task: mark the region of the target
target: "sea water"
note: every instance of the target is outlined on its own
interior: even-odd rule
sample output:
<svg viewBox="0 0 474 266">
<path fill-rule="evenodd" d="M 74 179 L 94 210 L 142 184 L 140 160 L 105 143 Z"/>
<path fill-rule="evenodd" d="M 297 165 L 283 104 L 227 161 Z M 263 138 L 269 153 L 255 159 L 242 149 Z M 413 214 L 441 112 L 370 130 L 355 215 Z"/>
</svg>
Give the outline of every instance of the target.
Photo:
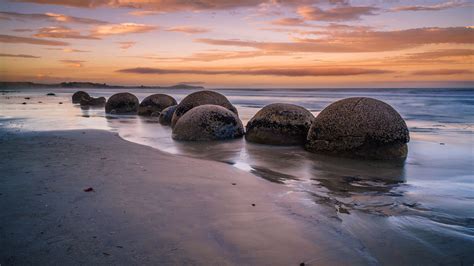
<svg viewBox="0 0 474 266">
<path fill-rule="evenodd" d="M 407 122 L 410 132 L 409 152 L 405 162 L 367 161 L 340 158 L 309 153 L 301 147 L 279 147 L 248 143 L 243 139 L 214 142 L 179 142 L 171 139 L 171 128 L 158 124 L 156 118 L 118 115 L 106 115 L 103 108 L 91 108 L 85 109 L 71 103 L 71 96 L 75 89 L 11 89 L 0 94 L 0 127 L 7 128 L 9 132 L 40 131 L 78 129 L 101 129 L 116 132 L 124 139 L 153 147 L 166 152 L 222 162 L 251 173 L 256 177 L 287 187 L 288 195 L 297 195 L 303 210 L 316 215 L 303 218 L 309 220 L 322 216 L 344 234 L 349 235 L 359 246 L 360 250 L 375 263 L 394 264 L 426 264 L 439 263 L 472 265 L 474 259 L 474 89 L 262 89 L 216 89 L 229 99 L 238 109 L 240 118 L 245 125 L 258 110 L 267 104 L 279 102 L 300 105 L 310 110 L 315 116 L 332 102 L 348 97 L 372 97 L 386 102 L 393 106 Z M 141 100 L 152 93 L 164 93 L 172 95 L 178 102 L 193 90 L 145 89 L 135 88 L 131 89 L 83 89 L 95 97 L 103 96 L 108 97 L 117 92 L 130 91 Z M 57 96 L 46 96 L 46 92 L 54 92 Z"/>
</svg>

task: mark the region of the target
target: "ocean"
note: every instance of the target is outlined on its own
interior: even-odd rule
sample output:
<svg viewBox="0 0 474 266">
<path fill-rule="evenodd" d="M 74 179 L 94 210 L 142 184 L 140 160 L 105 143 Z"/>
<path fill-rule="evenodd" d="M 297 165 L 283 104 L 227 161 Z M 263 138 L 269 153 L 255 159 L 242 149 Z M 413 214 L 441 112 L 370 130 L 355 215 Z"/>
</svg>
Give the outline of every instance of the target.
<svg viewBox="0 0 474 266">
<path fill-rule="evenodd" d="M 171 128 L 158 124 L 156 119 L 134 116 L 106 115 L 103 108 L 84 109 L 71 103 L 71 96 L 75 89 L 55 89 L 46 88 L 0 91 L 0 126 L 7 129 L 4 134 L 19 134 L 23 132 L 80 129 L 99 129 L 112 131 L 129 141 L 149 146 L 169 153 L 218 161 L 251 173 L 257 178 L 288 187 L 286 195 L 275 195 L 275 202 L 280 197 L 298 197 L 301 208 L 306 209 L 310 216 L 303 218 L 326 224 L 327 230 L 343 230 L 357 242 L 362 254 L 379 262 L 396 262 L 414 264 L 427 262 L 453 264 L 465 264 L 474 261 L 474 112 L 474 89 L 232 89 L 214 89 L 226 96 L 237 108 L 244 126 L 262 106 L 276 102 L 297 104 L 309 109 L 315 116 L 329 104 L 342 98 L 360 96 L 376 98 L 392 105 L 406 121 L 410 131 L 411 140 L 408 145 L 408 156 L 405 162 L 365 161 L 311 154 L 300 147 L 278 147 L 248 143 L 243 139 L 215 142 L 178 142 L 171 139 Z M 117 92 L 128 91 L 133 93 L 141 100 L 152 93 L 164 93 L 173 96 L 178 102 L 193 91 L 176 89 L 82 89 L 95 97 L 102 96 L 108 97 Z M 46 92 L 54 92 L 57 96 L 46 96 Z"/>
</svg>

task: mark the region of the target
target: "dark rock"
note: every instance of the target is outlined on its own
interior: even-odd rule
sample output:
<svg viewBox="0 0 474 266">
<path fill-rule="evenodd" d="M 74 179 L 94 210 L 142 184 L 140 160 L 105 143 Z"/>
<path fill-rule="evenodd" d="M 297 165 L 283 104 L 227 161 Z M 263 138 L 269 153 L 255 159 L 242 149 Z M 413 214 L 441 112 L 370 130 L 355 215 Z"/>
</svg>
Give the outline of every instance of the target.
<svg viewBox="0 0 474 266">
<path fill-rule="evenodd" d="M 25 105 L 28 103 L 24 102 L 21 104 Z"/>
<path fill-rule="evenodd" d="M 25 97 L 24 99 L 28 100 L 32 99 L 30 97 Z"/>
<path fill-rule="evenodd" d="M 237 109 L 231 104 L 225 96 L 217 92 L 204 90 L 205 91 L 200 91 L 192 93 L 185 97 L 178 105 L 174 113 L 171 123 L 172 128 L 180 118 L 187 112 L 193 108 L 202 105 L 208 104 L 212 105 L 216 105 L 224 107 L 231 111 L 237 115 L 238 115 Z"/>
<path fill-rule="evenodd" d="M 72 103 L 81 103 L 82 98 L 83 99 L 88 99 L 92 97 L 86 92 L 82 91 L 76 91 L 72 96 Z"/>
<path fill-rule="evenodd" d="M 91 187 L 89 187 L 83 190 L 85 192 L 92 192 L 95 190 Z"/>
<path fill-rule="evenodd" d="M 63 104 L 63 102 L 59 102 L 59 104 Z"/>
<path fill-rule="evenodd" d="M 177 104 L 176 100 L 172 97 L 168 95 L 164 94 L 154 94 L 145 98 L 140 104 L 138 110 L 138 114 L 144 116 L 150 116 L 155 112 L 160 112 L 164 109 L 170 106 L 176 105 Z"/>
<path fill-rule="evenodd" d="M 101 106 L 105 105 L 106 101 L 106 98 L 104 97 L 100 97 L 96 98 L 92 97 L 83 97 L 80 101 L 80 105 L 83 106 Z"/>
<path fill-rule="evenodd" d="M 173 129 L 172 134 L 173 139 L 178 140 L 198 141 L 231 139 L 243 136 L 244 130 L 242 123 L 236 114 L 221 106 L 213 105 L 202 105 L 192 109 L 184 114 L 178 121 Z"/>
<path fill-rule="evenodd" d="M 307 133 L 310 127 L 314 117 L 308 110 L 300 106 L 289 104 L 279 103 L 275 103 L 266 106 L 259 111 L 257 113 L 247 124 L 246 129 L 246 140 L 252 142 L 264 144 L 281 145 L 302 145 L 306 142 Z"/>
<path fill-rule="evenodd" d="M 313 152 L 330 154 L 349 157 L 372 159 L 401 159 L 406 158 L 408 149 L 406 143 L 409 143 L 409 132 L 406 124 L 402 117 L 389 105 L 376 99 L 360 97 L 354 97 L 341 100 L 334 103 L 325 108 L 315 119 L 308 133 L 306 149 Z"/>
<path fill-rule="evenodd" d="M 138 109 L 139 101 L 137 97 L 130 93 L 127 92 L 123 93 L 118 93 L 113 95 L 107 100 L 105 108 L 106 113 L 115 114 L 136 114 Z"/>
<path fill-rule="evenodd" d="M 50 96 L 56 96 L 56 94 L 54 93 L 48 93 L 45 95 Z"/>
<path fill-rule="evenodd" d="M 177 105 L 172 105 L 174 106 L 170 106 L 161 111 L 161 112 L 159 115 L 159 123 L 161 123 L 163 125 L 170 125 L 174 113 L 177 107 Z"/>
</svg>

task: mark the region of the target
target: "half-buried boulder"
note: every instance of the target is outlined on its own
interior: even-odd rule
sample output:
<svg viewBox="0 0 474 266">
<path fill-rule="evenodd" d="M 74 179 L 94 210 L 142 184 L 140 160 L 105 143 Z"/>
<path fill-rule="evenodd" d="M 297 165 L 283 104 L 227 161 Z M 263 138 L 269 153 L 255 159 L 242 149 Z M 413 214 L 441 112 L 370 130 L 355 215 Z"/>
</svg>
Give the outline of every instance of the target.
<svg viewBox="0 0 474 266">
<path fill-rule="evenodd" d="M 83 98 L 86 99 L 90 98 L 90 95 L 86 92 L 82 91 L 79 91 L 75 92 L 72 96 L 72 103 L 80 103 Z"/>
<path fill-rule="evenodd" d="M 275 103 L 266 106 L 256 113 L 254 117 L 247 123 L 245 137 L 247 141 L 264 144 L 279 145 L 302 145 L 305 143 L 308 131 L 314 118 L 311 112 L 303 107 L 291 104 L 279 103 Z"/>
<path fill-rule="evenodd" d="M 160 112 L 164 109 L 170 106 L 175 105 L 177 104 L 176 100 L 172 97 L 168 95 L 164 94 L 154 94 L 145 98 L 140 104 L 138 108 L 138 114 L 144 116 L 150 116 L 155 112 Z"/>
<path fill-rule="evenodd" d="M 105 105 L 106 101 L 106 98 L 104 97 L 100 97 L 96 98 L 92 97 L 83 97 L 80 102 L 80 105 L 83 106 L 101 106 Z"/>
<path fill-rule="evenodd" d="M 105 108 L 106 113 L 115 114 L 133 114 L 137 113 L 139 102 L 138 98 L 134 95 L 130 93 L 126 92 L 124 93 L 118 93 L 113 95 L 107 100 Z"/>
<path fill-rule="evenodd" d="M 175 111 L 173 116 L 171 126 L 172 124 L 172 128 L 180 118 L 187 112 L 195 107 L 202 105 L 208 104 L 212 105 L 216 105 L 224 107 L 231 111 L 237 115 L 238 115 L 237 109 L 231 104 L 225 96 L 217 92 L 204 90 L 205 91 L 200 91 L 192 93 L 185 97 L 178 105 Z"/>
<path fill-rule="evenodd" d="M 159 123 L 163 125 L 170 125 L 174 113 L 177 107 L 177 105 L 173 105 L 173 106 L 168 107 L 161 111 L 159 115 Z"/>
<path fill-rule="evenodd" d="M 389 105 L 376 99 L 360 97 L 354 97 L 341 100 L 333 103 L 324 109 L 315 119 L 308 133 L 306 148 L 307 150 L 318 153 L 324 153 L 348 157 L 371 159 L 401 159 L 406 158 L 408 149 L 406 143 L 409 143 L 409 132 L 406 123 L 396 110 Z"/>
<path fill-rule="evenodd" d="M 178 121 L 172 131 L 172 138 L 176 140 L 197 141 L 221 140 L 237 138 L 243 136 L 244 130 L 242 123 L 236 114 L 221 106 L 213 105 L 202 105 L 192 109 L 184 114 Z"/>
</svg>

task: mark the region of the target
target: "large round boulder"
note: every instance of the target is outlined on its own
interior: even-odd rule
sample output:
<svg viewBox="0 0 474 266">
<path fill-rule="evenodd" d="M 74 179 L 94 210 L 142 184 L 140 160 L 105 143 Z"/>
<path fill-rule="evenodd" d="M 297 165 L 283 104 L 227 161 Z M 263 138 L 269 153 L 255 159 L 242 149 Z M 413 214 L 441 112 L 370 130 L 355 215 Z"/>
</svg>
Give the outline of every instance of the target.
<svg viewBox="0 0 474 266">
<path fill-rule="evenodd" d="M 311 112 L 303 107 L 291 104 L 279 103 L 274 103 L 266 106 L 256 113 L 252 119 L 246 124 L 246 133 L 245 137 L 247 141 L 263 144 L 280 145 L 302 145 L 305 143 L 308 131 L 314 118 Z"/>
<path fill-rule="evenodd" d="M 134 95 L 130 93 L 126 92 L 122 93 L 118 93 L 113 95 L 108 99 L 106 103 L 105 108 L 106 113 L 117 114 L 133 114 L 137 113 L 139 102 L 138 98 Z"/>
<path fill-rule="evenodd" d="M 104 97 L 100 97 L 96 98 L 92 97 L 83 97 L 80 102 L 80 105 L 83 106 L 104 106 L 106 102 L 106 98 Z"/>
<path fill-rule="evenodd" d="M 172 138 L 176 140 L 197 141 L 220 140 L 237 138 L 243 136 L 244 130 L 242 123 L 236 114 L 221 106 L 213 105 L 202 105 L 192 109 L 184 114 L 177 122 L 172 132 Z"/>
<path fill-rule="evenodd" d="M 306 149 L 313 152 L 330 154 L 349 157 L 372 159 L 393 159 L 406 158 L 408 149 L 406 143 L 409 143 L 409 132 L 406 123 L 396 110 L 386 103 L 375 99 L 362 97 L 355 97 L 336 101 L 324 109 L 315 119 L 308 133 Z"/>
<path fill-rule="evenodd" d="M 140 104 L 138 108 L 138 114 L 144 116 L 150 116 L 154 113 L 156 112 L 160 112 L 164 109 L 170 106 L 175 105 L 177 104 L 176 100 L 172 97 L 168 95 L 164 94 L 154 94 L 145 98 Z"/>
<path fill-rule="evenodd" d="M 177 107 L 177 105 L 172 105 L 174 106 L 170 106 L 162 110 L 159 115 L 159 123 L 163 125 L 170 125 L 174 113 Z"/>
<path fill-rule="evenodd" d="M 200 91 L 192 93 L 185 97 L 178 105 L 173 115 L 171 126 L 172 124 L 172 128 L 180 118 L 187 112 L 197 106 L 208 104 L 212 105 L 216 105 L 224 107 L 231 111 L 237 115 L 238 115 L 237 109 L 231 104 L 225 96 L 217 92 L 204 90 L 205 91 Z"/>
<path fill-rule="evenodd" d="M 89 99 L 90 97 L 90 95 L 86 92 L 82 91 L 79 91 L 75 92 L 72 96 L 72 103 L 80 103 L 82 99 Z"/>
</svg>

